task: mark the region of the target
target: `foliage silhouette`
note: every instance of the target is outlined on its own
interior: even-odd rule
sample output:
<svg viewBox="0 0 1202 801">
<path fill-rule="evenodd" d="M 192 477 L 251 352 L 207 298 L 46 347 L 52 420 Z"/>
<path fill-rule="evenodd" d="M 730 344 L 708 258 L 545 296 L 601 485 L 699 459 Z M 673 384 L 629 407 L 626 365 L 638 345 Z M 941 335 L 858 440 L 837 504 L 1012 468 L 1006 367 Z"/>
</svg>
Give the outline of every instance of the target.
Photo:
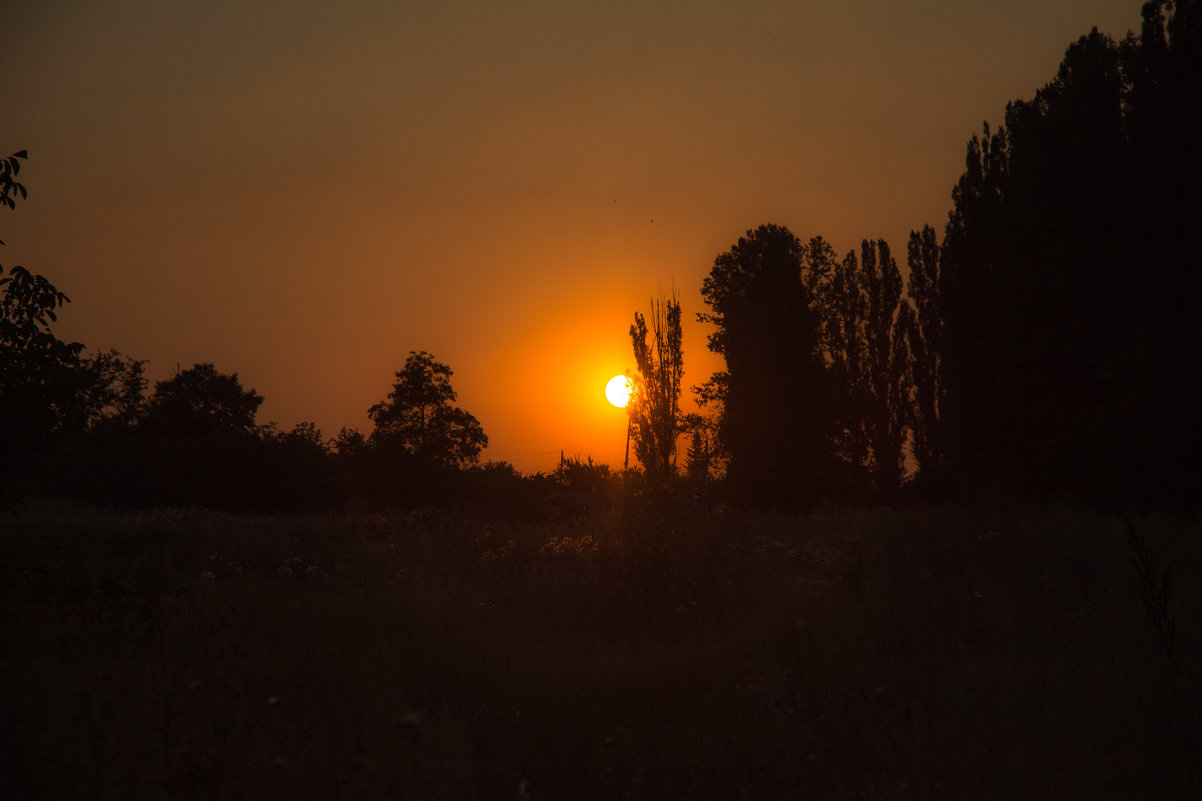
<svg viewBox="0 0 1202 801">
<path fill-rule="evenodd" d="M 57 311 L 70 300 L 47 279 L 18 265 L 6 271 L 0 265 L 0 455 L 0 509 L 9 506 L 17 497 L 18 484 L 30 478 L 30 472 L 54 439 L 65 430 L 80 424 L 80 409 L 77 403 L 79 379 L 76 369 L 83 346 L 79 343 L 66 343 L 56 337 L 50 325 L 57 320 Z M 17 196 L 26 199 L 27 189 L 15 179 L 27 154 L 24 149 L 0 161 L 0 204 L 14 210 Z"/>
<path fill-rule="evenodd" d="M 90 430 L 101 428 L 130 429 L 142 420 L 146 413 L 147 405 L 145 394 L 148 384 L 145 374 L 146 361 L 131 358 L 115 350 L 110 350 L 81 358 L 79 368 L 82 374 L 81 401 L 86 417 L 86 427 Z"/>
<path fill-rule="evenodd" d="M 711 418 L 699 413 L 692 413 L 682 416 L 682 429 L 689 439 L 685 465 L 685 476 L 695 491 L 707 486 L 714 474 L 719 462 L 716 445 L 716 433 L 714 423 Z"/>
<path fill-rule="evenodd" d="M 901 299 L 902 283 L 899 271 L 885 240 L 867 241 L 862 244 L 861 275 L 868 302 L 868 314 L 865 333 L 868 370 L 866 386 L 869 409 L 867 420 L 872 453 L 872 469 L 875 488 L 881 497 L 893 497 L 900 487 L 903 471 L 903 446 L 908 432 L 911 407 L 911 377 L 904 333 L 913 314 L 911 306 Z"/>
<path fill-rule="evenodd" d="M 1030 100 L 1008 104 L 1004 126 L 969 141 L 966 169 L 956 186 L 942 253 L 939 292 L 943 318 L 940 425 L 944 432 L 950 473 L 978 482 L 1013 482 L 1026 491 L 1074 495 L 1107 502 L 1124 498 L 1189 503 L 1202 476 L 1202 430 L 1195 412 L 1202 379 L 1202 230 L 1197 186 L 1202 185 L 1202 143 L 1196 135 L 1202 109 L 1202 3 L 1184 2 L 1144 4 L 1142 32 L 1120 45 L 1095 30 L 1069 47 L 1056 77 Z"/>
<path fill-rule="evenodd" d="M 678 299 L 674 296 L 671 300 L 662 299 L 651 301 L 651 324 L 652 344 L 648 345 L 648 326 L 642 314 L 635 312 L 635 321 L 629 331 L 639 375 L 634 379 L 634 390 L 626 408 L 631 422 L 631 434 L 637 458 L 643 466 L 648 482 L 653 486 L 661 485 L 674 474 L 680 411 L 679 406 L 683 368 L 681 309 Z"/>
<path fill-rule="evenodd" d="M 423 351 L 411 351 L 403 368 L 397 372 L 393 389 L 387 399 L 369 408 L 369 416 L 376 426 L 369 439 L 374 448 L 395 451 L 442 467 L 460 468 L 477 462 L 481 450 L 488 445 L 488 439 L 476 418 L 469 413 L 452 405 L 457 396 L 450 383 L 451 369 Z"/>
<path fill-rule="evenodd" d="M 212 364 L 199 364 L 157 384 L 153 396 L 145 397 L 144 362 L 110 351 L 83 358 L 76 372 L 80 380 L 76 401 L 85 424 L 66 431 L 36 477 L 42 493 L 71 497 L 107 507 L 203 506 L 218 509 L 256 511 L 311 511 L 339 506 L 341 486 L 322 434 L 313 423 L 300 423 L 288 432 L 278 432 L 273 424 L 258 426 L 254 420 L 263 397 L 242 387 L 236 375 L 220 374 Z"/>
<path fill-rule="evenodd" d="M 934 229 L 928 225 L 919 232 L 911 231 L 907 251 L 908 280 L 907 293 L 913 305 L 913 313 L 906 330 L 911 360 L 911 371 L 914 387 L 913 452 L 920 478 L 928 485 L 942 485 L 944 480 L 939 474 L 944 464 L 944 456 L 939 416 L 942 404 L 941 355 L 944 344 L 942 337 L 942 320 L 938 292 L 940 276 L 940 249 Z"/>
<path fill-rule="evenodd" d="M 223 374 L 211 363 L 199 363 L 157 383 L 146 404 L 146 411 L 131 441 L 134 481 L 129 489 L 136 505 L 149 501 L 155 505 L 201 505 L 215 508 L 250 509 L 269 506 L 277 493 L 270 483 L 284 478 L 271 470 L 268 445 L 273 439 L 271 430 L 258 428 L 255 419 L 263 398 L 255 390 L 243 388 L 236 374 Z"/>
<path fill-rule="evenodd" d="M 15 179 L 21 168 L 21 161 L 28 158 L 28 151 L 23 149 L 4 159 L 0 159 L 0 205 L 6 206 L 11 209 L 15 209 L 16 196 L 20 195 L 22 200 L 27 199 L 27 191 L 24 185 Z"/>
<path fill-rule="evenodd" d="M 867 406 L 865 386 L 868 367 L 864 328 L 868 311 L 866 294 L 858 273 L 858 263 L 853 251 L 840 261 L 830 243 L 818 236 L 812 238 L 804 248 L 802 256 L 802 279 L 810 293 L 817 317 L 819 341 L 835 401 L 833 443 L 835 451 L 846 469 L 845 481 L 850 486 L 864 486 L 870 479 L 868 473 L 871 451 L 866 422 Z"/>
<path fill-rule="evenodd" d="M 709 349 L 725 357 L 727 369 L 714 385 L 724 387 L 720 437 L 729 454 L 727 485 L 736 498 L 752 504 L 770 506 L 808 505 L 830 494 L 838 468 L 829 443 L 833 420 L 830 384 L 824 368 L 817 318 L 811 307 L 812 294 L 801 281 L 802 244 L 786 227 L 764 224 L 738 240 L 732 248 L 718 256 L 702 287 L 702 296 L 713 312 L 698 315 L 700 320 L 717 326 L 709 338 Z"/>
<path fill-rule="evenodd" d="M 149 429 L 195 434 L 253 434 L 255 429 L 255 416 L 264 399 L 252 389 L 243 389 L 236 374 L 220 374 L 212 363 L 202 363 L 177 373 L 170 379 L 158 382 L 149 402 L 143 425 Z"/>
<path fill-rule="evenodd" d="M 885 240 L 863 241 L 859 260 L 852 250 L 841 262 L 835 259 L 833 249 L 818 236 L 806 246 L 803 261 L 803 280 L 811 290 L 819 320 L 819 334 L 837 400 L 838 452 L 849 468 L 850 486 L 870 482 L 877 499 L 895 498 L 903 478 L 903 450 L 912 419 L 912 383 L 905 331 L 914 312 L 902 297 L 902 279 Z"/>
<path fill-rule="evenodd" d="M 590 493 L 604 489 L 612 475 L 608 464 L 594 462 L 592 457 L 588 456 L 583 459 L 579 456 L 565 457 L 562 453 L 559 463 L 548 477 L 555 485 L 574 492 Z"/>
<path fill-rule="evenodd" d="M 79 411 L 78 424 L 64 432 L 43 468 L 40 480 L 44 490 L 104 504 L 129 503 L 137 493 L 134 488 L 141 485 L 141 472 L 155 468 L 144 463 L 139 429 L 147 409 L 146 392 L 145 361 L 131 358 L 114 349 L 81 357 L 76 368 L 77 389 L 75 402 Z"/>
<path fill-rule="evenodd" d="M 700 428 L 704 430 L 704 439 L 707 445 L 708 475 L 724 478 L 726 465 L 729 459 L 729 452 L 723 440 L 725 405 L 729 375 L 726 371 L 718 371 L 702 384 L 690 387 L 700 411 L 686 419 L 686 429 L 693 432 Z"/>
<path fill-rule="evenodd" d="M 366 438 L 359 430 L 343 426 L 336 437 L 332 438 L 329 447 L 334 454 L 341 457 L 349 457 L 358 455 L 364 452 L 368 447 Z"/>
</svg>

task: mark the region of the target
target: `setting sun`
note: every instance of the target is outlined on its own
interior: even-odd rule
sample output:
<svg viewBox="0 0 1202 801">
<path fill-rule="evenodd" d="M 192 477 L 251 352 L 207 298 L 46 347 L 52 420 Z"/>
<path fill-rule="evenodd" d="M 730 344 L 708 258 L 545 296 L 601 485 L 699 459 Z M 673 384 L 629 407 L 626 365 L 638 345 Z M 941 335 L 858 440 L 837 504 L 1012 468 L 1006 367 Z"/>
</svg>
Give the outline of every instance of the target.
<svg viewBox="0 0 1202 801">
<path fill-rule="evenodd" d="M 610 403 L 617 407 L 622 408 L 626 406 L 630 396 L 630 382 L 628 377 L 624 375 L 616 375 L 606 384 L 605 394 Z"/>
</svg>

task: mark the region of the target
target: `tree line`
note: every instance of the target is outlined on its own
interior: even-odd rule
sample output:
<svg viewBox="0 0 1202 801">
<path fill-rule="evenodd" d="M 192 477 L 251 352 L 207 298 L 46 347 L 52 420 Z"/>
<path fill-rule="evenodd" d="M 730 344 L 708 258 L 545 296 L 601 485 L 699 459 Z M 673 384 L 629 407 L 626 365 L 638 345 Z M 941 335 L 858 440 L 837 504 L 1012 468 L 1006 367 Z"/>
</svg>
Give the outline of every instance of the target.
<svg viewBox="0 0 1202 801">
<path fill-rule="evenodd" d="M 956 497 L 988 485 L 1023 494 L 1111 503 L 1193 504 L 1202 479 L 1202 430 L 1198 413 L 1202 374 L 1202 107 L 1202 2 L 1145 2 L 1141 30 L 1118 42 L 1094 29 L 1069 47 L 1055 77 L 1030 100 L 1009 103 L 1002 124 L 971 138 L 942 241 L 930 225 L 909 234 L 906 286 L 887 242 L 869 239 L 842 258 L 819 236 L 804 242 L 781 225 L 760 225 L 717 257 L 700 293 L 709 310 L 698 317 L 714 327 L 707 343 L 727 367 L 693 390 L 706 415 L 684 417 L 678 433 L 689 438 L 688 472 L 703 476 L 724 462 L 724 487 L 734 499 L 760 505 L 806 506 L 822 500 L 891 500 L 903 492 L 927 498 Z M 637 359 L 644 334 L 638 319 L 631 332 Z M 905 477 L 905 453 L 913 455 L 914 475 Z M 647 386 L 660 383 L 638 360 Z M 666 402 L 651 392 L 641 405 Z"/>
<path fill-rule="evenodd" d="M 1030 100 L 1009 103 L 1002 122 L 971 138 L 942 239 L 931 225 L 910 233 L 903 275 L 887 241 L 867 239 L 841 257 L 820 235 L 803 240 L 781 225 L 760 225 L 718 256 L 701 288 L 709 348 L 724 358 L 726 368 L 692 389 L 702 413 L 682 415 L 682 311 L 677 296 L 653 301 L 648 317 L 637 312 L 630 333 L 637 374 L 628 414 L 643 487 L 723 492 L 731 500 L 764 507 L 956 497 L 988 485 L 1029 494 L 1121 503 L 1192 504 L 1202 476 L 1202 431 L 1197 410 L 1202 378 L 1202 1 L 1152 2 L 1142 5 L 1142 29 L 1118 42 L 1094 29 L 1069 47 L 1055 77 Z M 17 266 L 0 273 L 0 500 L 15 498 L 22 485 L 109 502 L 325 509 L 355 499 L 407 503 L 460 495 L 464 476 L 519 479 L 511 465 L 478 465 L 487 438 L 475 417 L 456 406 L 450 369 L 425 352 L 411 352 L 387 397 L 368 411 L 374 427 L 368 435 L 347 428 L 328 440 L 309 422 L 284 432 L 254 422 L 263 398 L 211 364 L 199 364 L 149 388 L 142 362 L 115 352 L 84 355 L 82 344 L 61 342 L 51 328 L 67 297 L 44 277 Z M 552 476 L 561 488 L 593 488 L 612 478 L 606 466 L 565 459 Z M 12 209 L 27 193 L 18 179 L 25 150 L 0 161 L 0 204 Z M 676 466 L 679 439 L 688 442 L 683 468 Z"/>
</svg>

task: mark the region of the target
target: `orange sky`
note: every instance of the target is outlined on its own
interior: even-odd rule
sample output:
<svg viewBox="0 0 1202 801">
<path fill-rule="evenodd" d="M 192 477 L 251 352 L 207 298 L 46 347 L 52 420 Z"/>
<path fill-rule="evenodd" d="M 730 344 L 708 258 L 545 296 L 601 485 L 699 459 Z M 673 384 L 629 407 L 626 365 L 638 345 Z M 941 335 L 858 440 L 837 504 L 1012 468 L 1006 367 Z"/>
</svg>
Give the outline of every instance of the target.
<svg viewBox="0 0 1202 801">
<path fill-rule="evenodd" d="M 484 457 L 509 460 L 525 471 L 551 468 L 561 451 L 621 465 L 626 419 L 603 394 L 606 379 L 633 366 L 627 328 L 652 295 L 678 289 L 685 316 L 685 383 L 698 384 L 720 365 L 704 347 L 699 288 L 715 257 L 748 229 L 769 221 L 789 226 L 802 240 L 820 233 L 842 254 L 866 237 L 885 237 L 903 260 L 907 232 L 929 222 L 942 230 L 967 140 L 984 119 L 999 122 L 1006 100 L 1029 96 L 1052 77 L 1067 44 L 1095 25 L 1117 38 L 1139 24 L 1138 0 L 774 2 L 227 2 L 5 0 L 0 6 L 0 103 L 4 154 L 27 147 L 29 201 L 0 216 L 0 262 L 44 273 L 74 300 L 60 317 L 59 336 L 147 360 L 152 381 L 199 361 L 211 361 L 266 397 L 259 422 L 315 421 L 328 436 L 344 425 L 370 430 L 365 409 L 384 398 L 408 351 L 424 349 L 452 368 L 460 405 L 478 417 L 492 442 Z"/>
</svg>

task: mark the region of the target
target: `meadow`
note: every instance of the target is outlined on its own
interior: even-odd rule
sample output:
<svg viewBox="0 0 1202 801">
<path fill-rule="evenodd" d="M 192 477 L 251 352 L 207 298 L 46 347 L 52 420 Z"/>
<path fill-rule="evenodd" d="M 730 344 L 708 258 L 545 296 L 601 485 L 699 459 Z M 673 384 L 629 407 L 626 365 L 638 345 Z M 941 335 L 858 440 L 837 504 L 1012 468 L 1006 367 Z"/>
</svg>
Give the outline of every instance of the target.
<svg viewBox="0 0 1202 801">
<path fill-rule="evenodd" d="M 771 514 L 682 505 L 629 505 L 532 521 L 479 511 L 251 517 L 188 508 L 125 514 L 44 501 L 0 519 L 0 798 L 22 798 L 829 799 L 1197 798 L 1202 790 L 1202 590 L 1202 533 L 1198 520 L 1140 513 L 1125 519 L 1078 507 L 980 501 L 970 505 Z"/>
</svg>

